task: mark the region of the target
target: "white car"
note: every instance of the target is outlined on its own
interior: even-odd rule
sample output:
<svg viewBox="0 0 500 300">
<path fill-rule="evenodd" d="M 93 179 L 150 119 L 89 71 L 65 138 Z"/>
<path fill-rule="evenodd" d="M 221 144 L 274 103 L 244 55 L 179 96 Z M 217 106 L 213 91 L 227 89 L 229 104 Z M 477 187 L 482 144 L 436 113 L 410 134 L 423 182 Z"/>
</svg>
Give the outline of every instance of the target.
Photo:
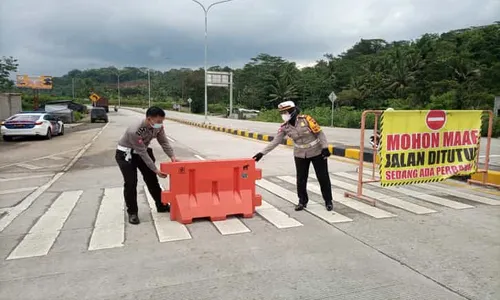
<svg viewBox="0 0 500 300">
<path fill-rule="evenodd" d="M 21 112 L 10 117 L 1 123 L 1 134 L 4 141 L 11 141 L 14 137 L 29 136 L 42 136 L 50 140 L 54 135 L 64 135 L 64 124 L 60 119 L 49 113 L 43 112 Z"/>
</svg>

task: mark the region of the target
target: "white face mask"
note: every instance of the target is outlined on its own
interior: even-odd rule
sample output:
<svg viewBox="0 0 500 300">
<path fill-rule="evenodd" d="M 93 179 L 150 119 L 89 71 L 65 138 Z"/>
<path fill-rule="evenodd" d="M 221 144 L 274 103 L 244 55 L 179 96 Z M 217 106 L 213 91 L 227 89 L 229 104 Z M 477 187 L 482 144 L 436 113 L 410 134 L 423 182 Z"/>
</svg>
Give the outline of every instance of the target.
<svg viewBox="0 0 500 300">
<path fill-rule="evenodd" d="M 290 114 L 286 113 L 288 114 L 281 114 L 281 116 L 284 122 L 288 122 L 290 119 Z"/>
</svg>

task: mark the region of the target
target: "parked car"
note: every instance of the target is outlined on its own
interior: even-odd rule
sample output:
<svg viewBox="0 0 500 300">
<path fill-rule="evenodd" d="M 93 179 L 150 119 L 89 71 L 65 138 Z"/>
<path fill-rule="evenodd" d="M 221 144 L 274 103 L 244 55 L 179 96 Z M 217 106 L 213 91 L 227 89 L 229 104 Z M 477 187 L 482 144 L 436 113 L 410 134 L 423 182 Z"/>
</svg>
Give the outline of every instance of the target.
<svg viewBox="0 0 500 300">
<path fill-rule="evenodd" d="M 14 115 L 2 122 L 0 129 L 3 140 L 10 141 L 15 137 L 32 136 L 42 136 L 49 140 L 55 135 L 64 135 L 64 124 L 58 117 L 46 112 L 32 111 L 34 112 L 22 112 Z"/>
<path fill-rule="evenodd" d="M 105 122 L 106 124 L 108 121 L 108 117 L 107 113 L 105 109 L 101 107 L 92 107 L 90 115 L 91 121 L 91 123 L 95 123 L 97 120 L 101 120 Z"/>
</svg>

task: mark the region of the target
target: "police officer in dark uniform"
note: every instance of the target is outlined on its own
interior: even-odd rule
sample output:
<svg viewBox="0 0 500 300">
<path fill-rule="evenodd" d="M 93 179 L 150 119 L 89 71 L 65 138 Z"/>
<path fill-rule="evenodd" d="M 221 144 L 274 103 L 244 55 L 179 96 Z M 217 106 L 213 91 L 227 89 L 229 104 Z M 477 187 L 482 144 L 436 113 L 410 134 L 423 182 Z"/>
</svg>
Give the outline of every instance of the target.
<svg viewBox="0 0 500 300">
<path fill-rule="evenodd" d="M 148 147 L 152 139 L 156 138 L 165 153 L 169 156 L 172 161 L 178 161 L 175 157 L 174 152 L 166 136 L 163 124 L 165 117 L 165 113 L 163 109 L 153 106 L 148 109 L 146 113 L 146 118 L 139 121 L 129 126 L 121 138 L 118 143 L 115 157 L 124 179 L 124 195 L 130 224 L 139 224 L 137 200 L 137 169 L 139 169 L 151 195 L 155 202 L 156 206 L 158 212 L 170 212 L 170 206 L 161 204 L 161 190 L 157 176 L 164 178 L 168 175 L 161 172 L 155 165 L 155 159 L 152 149 Z"/>
<path fill-rule="evenodd" d="M 330 155 L 326 136 L 317 123 L 310 115 L 300 115 L 299 110 L 295 105 L 293 101 L 284 101 L 277 106 L 284 121 L 273 140 L 266 148 L 253 157 L 257 162 L 280 144 L 285 136 L 289 136 L 294 141 L 294 156 L 296 169 L 297 183 L 297 191 L 299 202 L 295 209 L 297 212 L 307 207 L 308 200 L 307 185 L 310 164 L 312 163 L 321 188 L 322 196 L 325 202 L 326 210 L 333 211 L 332 194 L 332 188 L 329 176 L 327 159 Z"/>
</svg>

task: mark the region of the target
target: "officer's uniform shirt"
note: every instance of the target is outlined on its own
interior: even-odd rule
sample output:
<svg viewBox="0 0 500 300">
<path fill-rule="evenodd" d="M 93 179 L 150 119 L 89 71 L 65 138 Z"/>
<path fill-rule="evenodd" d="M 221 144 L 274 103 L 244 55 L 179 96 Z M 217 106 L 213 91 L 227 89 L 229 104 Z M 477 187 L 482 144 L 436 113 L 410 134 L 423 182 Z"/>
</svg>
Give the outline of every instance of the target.
<svg viewBox="0 0 500 300">
<path fill-rule="evenodd" d="M 170 158 L 174 156 L 174 152 L 167 138 L 163 127 L 159 129 L 153 128 L 143 120 L 142 120 L 128 127 L 126 131 L 119 141 L 117 145 L 127 148 L 132 149 L 132 153 L 139 155 L 145 163 L 151 170 L 156 171 L 157 167 L 156 166 L 148 154 L 147 149 L 151 141 L 156 138 L 158 142 L 164 151 Z"/>
<path fill-rule="evenodd" d="M 282 124 L 273 140 L 261 153 L 265 155 L 278 146 L 286 135 L 294 141 L 294 157 L 307 158 L 314 157 L 320 155 L 322 150 L 323 149 L 328 147 L 326 136 L 317 123 L 310 115 L 298 115 L 294 126 L 287 122 Z M 302 148 L 303 145 L 311 145 L 308 147 Z M 316 143 L 313 145 L 310 143 Z"/>
</svg>

